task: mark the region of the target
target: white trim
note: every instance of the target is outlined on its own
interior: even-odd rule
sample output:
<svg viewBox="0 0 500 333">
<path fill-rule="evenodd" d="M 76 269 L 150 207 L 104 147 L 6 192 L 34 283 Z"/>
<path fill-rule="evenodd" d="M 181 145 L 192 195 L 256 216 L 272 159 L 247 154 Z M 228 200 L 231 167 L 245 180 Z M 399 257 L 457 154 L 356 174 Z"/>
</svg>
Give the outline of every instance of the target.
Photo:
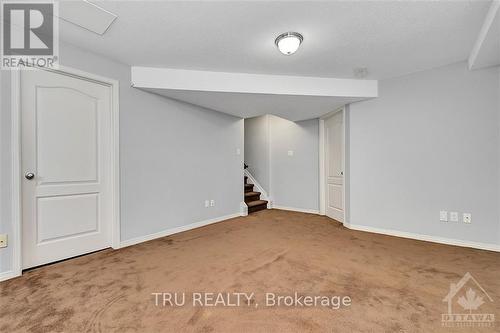
<svg viewBox="0 0 500 333">
<path fill-rule="evenodd" d="M 345 227 L 354 230 L 368 232 L 410 239 L 425 241 L 442 244 L 449 245 L 472 248 L 491 251 L 500 252 L 500 245 L 494 244 L 474 242 L 462 240 L 433 236 L 413 233 L 401 231 L 385 229 L 373 227 L 358 225 L 353 225 L 351 224 Z"/>
<path fill-rule="evenodd" d="M 343 120 L 343 134 L 342 132 L 343 140 L 343 164 L 344 178 L 342 187 L 343 187 L 343 220 L 344 220 L 343 224 L 348 224 L 347 218 L 346 207 L 348 206 L 346 202 L 346 183 L 349 175 L 346 169 L 346 152 L 347 144 L 346 132 L 347 134 L 346 125 L 346 106 L 343 106 L 319 118 L 319 215 L 326 215 L 326 191 L 325 182 L 326 178 L 325 161 L 325 146 L 326 148 L 325 139 L 325 119 L 330 117 L 339 112 L 343 112 L 342 122 Z"/>
<path fill-rule="evenodd" d="M 8 280 L 19 276 L 21 275 L 11 269 L 10 271 L 0 272 L 0 282 L 3 281 Z"/>
<path fill-rule="evenodd" d="M 168 229 L 162 231 L 147 235 L 138 237 L 123 241 L 120 244 L 120 248 L 126 247 L 148 241 L 167 236 L 179 233 L 190 230 L 208 225 L 219 222 L 238 217 L 240 217 L 240 212 L 231 214 L 220 217 L 210 219 L 185 225 L 172 228 Z"/>
<path fill-rule="evenodd" d="M 248 216 L 248 207 L 244 201 L 240 202 L 240 216 L 245 217 L 243 216 Z"/>
<path fill-rule="evenodd" d="M 20 70 L 13 70 L 11 76 L 11 140 L 12 162 L 12 188 L 11 192 L 12 202 L 13 252 L 12 277 L 22 275 L 22 248 L 21 244 L 22 240 L 21 233 L 22 228 L 21 207 L 22 202 L 21 197 L 21 141 L 20 135 L 21 133 L 21 105 L 20 101 L 21 89 Z M 110 161 L 111 165 L 112 225 L 110 244 L 111 247 L 116 248 L 120 247 L 120 192 L 119 187 L 120 177 L 119 173 L 120 169 L 119 164 L 119 81 L 68 67 L 60 65 L 58 69 L 52 69 L 40 68 L 40 70 L 45 70 L 59 74 L 96 82 L 107 86 L 111 88 L 111 110 L 112 116 L 111 123 L 112 155 Z"/>
<path fill-rule="evenodd" d="M 318 210 L 310 209 L 297 208 L 293 207 L 289 207 L 283 206 L 275 205 L 274 204 L 273 209 L 276 209 L 290 211 L 299 212 L 303 213 L 316 214 L 321 215 L 319 211 Z"/>
</svg>

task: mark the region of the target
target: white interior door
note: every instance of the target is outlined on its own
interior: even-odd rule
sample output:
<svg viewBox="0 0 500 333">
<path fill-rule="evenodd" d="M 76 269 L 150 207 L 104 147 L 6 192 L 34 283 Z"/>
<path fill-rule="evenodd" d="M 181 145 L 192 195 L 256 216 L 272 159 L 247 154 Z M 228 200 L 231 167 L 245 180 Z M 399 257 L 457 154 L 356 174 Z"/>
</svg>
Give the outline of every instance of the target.
<svg viewBox="0 0 500 333">
<path fill-rule="evenodd" d="M 329 118 L 325 119 L 325 165 L 326 175 L 325 180 L 326 182 L 325 187 L 326 191 L 325 195 L 326 203 L 326 215 L 340 222 L 344 222 L 344 141 L 344 134 L 343 111 L 336 113 Z"/>
<path fill-rule="evenodd" d="M 112 209 L 111 194 L 111 114 L 110 87 L 88 80 L 58 73 L 41 70 L 24 70 L 21 74 L 22 174 L 22 268 L 28 268 L 83 254 L 111 246 Z"/>
</svg>

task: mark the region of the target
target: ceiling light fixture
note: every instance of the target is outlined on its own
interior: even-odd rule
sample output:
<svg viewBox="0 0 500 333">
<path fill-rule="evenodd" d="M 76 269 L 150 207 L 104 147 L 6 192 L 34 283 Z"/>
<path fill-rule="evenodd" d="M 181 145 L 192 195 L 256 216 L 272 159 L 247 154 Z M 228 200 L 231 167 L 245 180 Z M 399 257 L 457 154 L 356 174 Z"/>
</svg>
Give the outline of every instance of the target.
<svg viewBox="0 0 500 333">
<path fill-rule="evenodd" d="M 285 55 L 291 55 L 296 52 L 303 40 L 303 36 L 296 32 L 287 32 L 280 35 L 276 38 L 275 43 L 281 53 Z"/>
</svg>

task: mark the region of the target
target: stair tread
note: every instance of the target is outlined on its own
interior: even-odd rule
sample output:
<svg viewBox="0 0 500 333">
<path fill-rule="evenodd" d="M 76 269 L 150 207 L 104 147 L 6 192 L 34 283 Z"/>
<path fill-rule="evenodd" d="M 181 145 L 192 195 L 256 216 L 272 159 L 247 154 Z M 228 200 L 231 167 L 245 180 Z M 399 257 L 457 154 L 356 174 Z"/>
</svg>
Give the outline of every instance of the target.
<svg viewBox="0 0 500 333">
<path fill-rule="evenodd" d="M 260 192 L 252 191 L 250 192 L 246 192 L 245 194 L 246 198 L 248 196 L 252 196 L 259 195 L 262 193 Z"/>
<path fill-rule="evenodd" d="M 249 188 L 255 186 L 252 184 L 244 184 L 246 188 Z"/>
<path fill-rule="evenodd" d="M 248 202 L 246 203 L 248 207 L 253 207 L 261 205 L 267 205 L 268 201 L 264 200 L 255 200 L 257 201 Z"/>
</svg>

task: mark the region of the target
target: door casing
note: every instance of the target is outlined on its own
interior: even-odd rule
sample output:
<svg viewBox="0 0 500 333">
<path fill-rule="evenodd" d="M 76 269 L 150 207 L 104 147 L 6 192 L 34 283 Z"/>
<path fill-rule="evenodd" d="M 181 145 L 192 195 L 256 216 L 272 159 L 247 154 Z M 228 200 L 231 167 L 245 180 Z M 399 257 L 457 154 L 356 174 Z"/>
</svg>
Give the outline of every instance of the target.
<svg viewBox="0 0 500 333">
<path fill-rule="evenodd" d="M 11 134 L 12 176 L 11 192 L 12 204 L 11 214 L 12 226 L 13 258 L 12 269 L 8 277 L 14 277 L 22 275 L 22 189 L 21 177 L 23 177 L 21 167 L 21 103 L 20 99 L 21 95 L 20 79 L 21 73 L 19 69 L 11 71 Z M 36 70 L 46 70 L 57 74 L 69 76 L 85 80 L 99 83 L 109 87 L 111 92 L 110 102 L 111 106 L 111 154 L 110 158 L 111 178 L 111 193 L 112 217 L 111 240 L 112 248 L 120 248 L 120 193 L 119 154 L 119 81 L 79 70 L 64 66 L 60 66 L 56 69 L 52 69 L 40 68 Z"/>
</svg>

